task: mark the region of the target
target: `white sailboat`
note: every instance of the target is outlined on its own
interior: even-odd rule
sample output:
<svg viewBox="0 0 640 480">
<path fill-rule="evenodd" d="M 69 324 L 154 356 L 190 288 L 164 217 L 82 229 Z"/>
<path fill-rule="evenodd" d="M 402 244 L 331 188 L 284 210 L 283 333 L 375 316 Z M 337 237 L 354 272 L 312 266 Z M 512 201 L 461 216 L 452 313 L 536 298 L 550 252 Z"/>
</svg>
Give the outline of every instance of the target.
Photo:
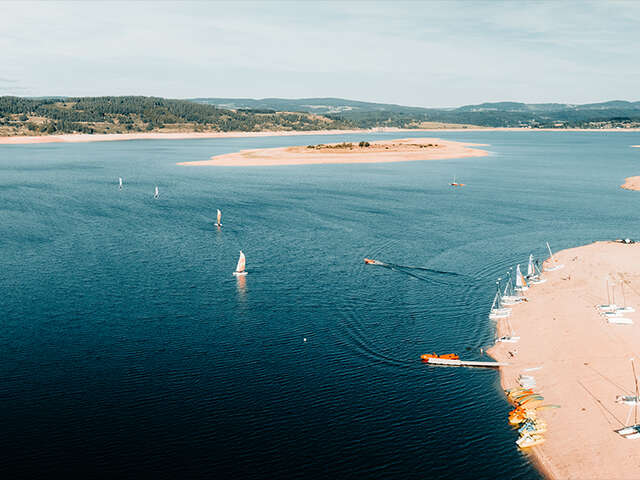
<svg viewBox="0 0 640 480">
<path fill-rule="evenodd" d="M 635 308 L 626 305 L 626 298 L 624 292 L 624 281 L 621 281 L 621 291 L 623 299 L 623 306 L 616 309 L 617 312 L 626 313 L 631 313 L 635 312 Z"/>
<path fill-rule="evenodd" d="M 218 208 L 217 211 L 217 220 L 215 226 L 220 227 L 221 227 L 221 212 Z"/>
<path fill-rule="evenodd" d="M 546 242 L 547 247 L 550 255 L 549 261 L 551 265 L 545 268 L 546 271 L 553 271 L 562 269 L 565 266 L 562 264 L 558 264 L 556 259 L 553 255 L 548 242 Z"/>
<path fill-rule="evenodd" d="M 615 304 L 615 300 L 612 304 L 611 299 L 611 298 L 608 279 L 606 280 L 607 300 L 607 304 L 603 304 L 597 305 L 597 308 L 602 312 L 615 312 L 618 308 L 617 304 L 616 306 Z"/>
<path fill-rule="evenodd" d="M 535 271 L 533 261 L 533 256 L 534 255 L 530 254 L 528 262 L 526 279 L 527 278 L 528 279 L 534 276 L 535 275 Z"/>
<path fill-rule="evenodd" d="M 546 282 L 546 279 L 541 277 L 541 272 L 539 268 L 534 261 L 532 253 L 530 255 L 527 270 L 527 279 L 531 285 L 536 285 L 541 284 Z"/>
<path fill-rule="evenodd" d="M 457 186 L 455 187 L 465 186 L 465 184 L 464 183 L 460 183 L 456 181 L 456 177 L 454 174 L 453 179 L 454 180 L 450 183 L 448 184 L 451 186 Z"/>
<path fill-rule="evenodd" d="M 159 190 L 158 186 L 155 186 L 155 190 L 154 197 L 155 199 L 159 198 Z"/>
<path fill-rule="evenodd" d="M 525 291 L 529 288 L 525 279 L 521 272 L 520 267 L 518 263 L 516 270 L 516 285 L 515 290 L 520 292 Z"/>
<path fill-rule="evenodd" d="M 507 317 L 506 321 L 509 332 L 509 335 L 506 335 L 501 337 L 497 339 L 498 342 L 511 343 L 516 343 L 520 340 L 520 336 L 516 336 L 510 321 Z"/>
<path fill-rule="evenodd" d="M 233 275 L 238 276 L 242 276 L 247 275 L 247 273 L 245 269 L 246 265 L 246 259 L 244 253 L 240 250 L 240 254 L 236 269 L 233 273 Z"/>
<path fill-rule="evenodd" d="M 123 188 L 123 181 L 122 177 L 119 177 L 119 189 L 122 190 Z"/>
<path fill-rule="evenodd" d="M 508 277 L 503 293 L 501 297 L 501 305 L 514 305 L 522 302 L 527 299 L 519 293 L 514 290 L 510 272 L 507 273 Z"/>
<path fill-rule="evenodd" d="M 638 424 L 637 412 L 638 410 L 638 403 L 639 402 L 635 401 L 631 404 L 633 405 L 634 419 L 634 424 L 629 426 L 624 427 L 620 429 L 614 430 L 618 434 L 627 439 L 636 439 L 640 438 L 640 424 Z M 634 358 L 631 358 L 631 361 L 634 378 L 635 386 L 635 399 L 637 400 L 640 395 L 639 394 L 638 382 L 635 370 Z M 631 414 L 631 409 L 625 423 L 629 424 L 629 418 Z"/>
<path fill-rule="evenodd" d="M 511 308 L 504 308 L 501 303 L 501 293 L 499 288 L 494 298 L 492 306 L 490 311 L 489 318 L 495 320 L 509 317 L 511 313 Z"/>
</svg>

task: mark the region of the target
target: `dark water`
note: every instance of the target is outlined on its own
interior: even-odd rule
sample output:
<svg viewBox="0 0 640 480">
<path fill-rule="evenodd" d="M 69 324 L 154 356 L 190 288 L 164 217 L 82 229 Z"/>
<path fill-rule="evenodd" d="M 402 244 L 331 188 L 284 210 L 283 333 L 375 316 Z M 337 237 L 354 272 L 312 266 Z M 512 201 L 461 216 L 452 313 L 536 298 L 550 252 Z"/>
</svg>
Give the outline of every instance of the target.
<svg viewBox="0 0 640 480">
<path fill-rule="evenodd" d="M 177 167 L 175 163 L 246 148 L 392 137 L 396 135 L 123 142 L 0 147 L 0 294 L 0 403 L 3 414 L 0 441 L 0 472 L 18 474 L 234 478 L 538 478 L 538 474 L 514 444 L 517 436 L 506 424 L 509 407 L 502 395 L 495 371 L 436 368 L 420 364 L 419 355 L 426 352 L 457 352 L 471 359 L 482 359 L 480 349 L 492 344 L 493 327 L 486 317 L 497 276 L 531 252 L 543 256 L 546 240 L 557 250 L 600 239 L 640 236 L 640 195 L 617 188 L 625 176 L 640 173 L 640 152 L 628 147 L 640 143 L 638 133 L 463 132 L 438 134 L 442 137 L 492 144 L 490 157 L 414 163 L 232 169 Z M 240 249 L 246 251 L 249 273 L 243 284 L 231 275 Z M 363 257 L 432 270 L 366 267 Z M 219 232 L 212 226 L 216 207 L 223 211 L 223 227 Z M 469 186 L 460 190 L 447 187 L 454 174 Z M 125 179 L 125 189 L 117 191 L 117 176 Z M 158 201 L 152 198 L 155 184 L 161 189 Z"/>
</svg>

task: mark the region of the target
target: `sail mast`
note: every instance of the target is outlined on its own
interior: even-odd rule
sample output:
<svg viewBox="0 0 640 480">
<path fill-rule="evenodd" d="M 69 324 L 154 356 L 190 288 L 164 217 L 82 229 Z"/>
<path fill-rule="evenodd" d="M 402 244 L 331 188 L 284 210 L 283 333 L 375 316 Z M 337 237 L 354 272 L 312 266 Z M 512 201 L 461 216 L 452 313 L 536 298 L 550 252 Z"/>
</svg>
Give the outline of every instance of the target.
<svg viewBox="0 0 640 480">
<path fill-rule="evenodd" d="M 631 358 L 632 367 L 634 376 L 636 401 L 634 403 L 634 425 L 638 425 L 637 414 L 637 408 L 639 395 L 638 382 L 635 369 L 634 358 Z"/>
</svg>

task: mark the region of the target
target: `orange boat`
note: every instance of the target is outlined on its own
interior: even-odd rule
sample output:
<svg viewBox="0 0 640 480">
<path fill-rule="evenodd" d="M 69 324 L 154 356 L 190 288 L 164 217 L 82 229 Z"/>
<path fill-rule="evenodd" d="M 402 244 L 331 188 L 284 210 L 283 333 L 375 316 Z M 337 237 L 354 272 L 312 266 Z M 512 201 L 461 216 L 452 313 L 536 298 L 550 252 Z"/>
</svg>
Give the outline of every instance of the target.
<svg viewBox="0 0 640 480">
<path fill-rule="evenodd" d="M 458 360 L 459 356 L 456 354 L 451 353 L 449 354 L 438 355 L 435 353 L 431 354 L 425 354 L 421 355 L 421 359 L 423 360 L 427 360 L 431 358 L 436 358 L 452 360 Z"/>
<path fill-rule="evenodd" d="M 382 262 L 379 262 L 379 261 L 367 258 L 364 258 L 364 263 L 370 265 L 386 265 Z"/>
</svg>

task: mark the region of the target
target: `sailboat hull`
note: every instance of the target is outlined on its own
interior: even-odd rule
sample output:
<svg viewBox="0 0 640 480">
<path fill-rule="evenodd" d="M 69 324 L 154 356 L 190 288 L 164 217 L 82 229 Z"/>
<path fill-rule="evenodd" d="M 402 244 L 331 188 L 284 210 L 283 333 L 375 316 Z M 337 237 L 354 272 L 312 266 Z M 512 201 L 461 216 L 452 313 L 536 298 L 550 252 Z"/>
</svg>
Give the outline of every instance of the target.
<svg viewBox="0 0 640 480">
<path fill-rule="evenodd" d="M 235 276 L 243 276 L 247 275 L 247 272 L 246 271 L 242 272 L 238 272 L 234 271 L 233 274 Z"/>
<path fill-rule="evenodd" d="M 565 267 L 563 266 L 565 265 L 555 265 L 557 266 L 549 267 L 545 267 L 544 270 L 548 272 L 553 271 L 559 270 Z"/>
</svg>

